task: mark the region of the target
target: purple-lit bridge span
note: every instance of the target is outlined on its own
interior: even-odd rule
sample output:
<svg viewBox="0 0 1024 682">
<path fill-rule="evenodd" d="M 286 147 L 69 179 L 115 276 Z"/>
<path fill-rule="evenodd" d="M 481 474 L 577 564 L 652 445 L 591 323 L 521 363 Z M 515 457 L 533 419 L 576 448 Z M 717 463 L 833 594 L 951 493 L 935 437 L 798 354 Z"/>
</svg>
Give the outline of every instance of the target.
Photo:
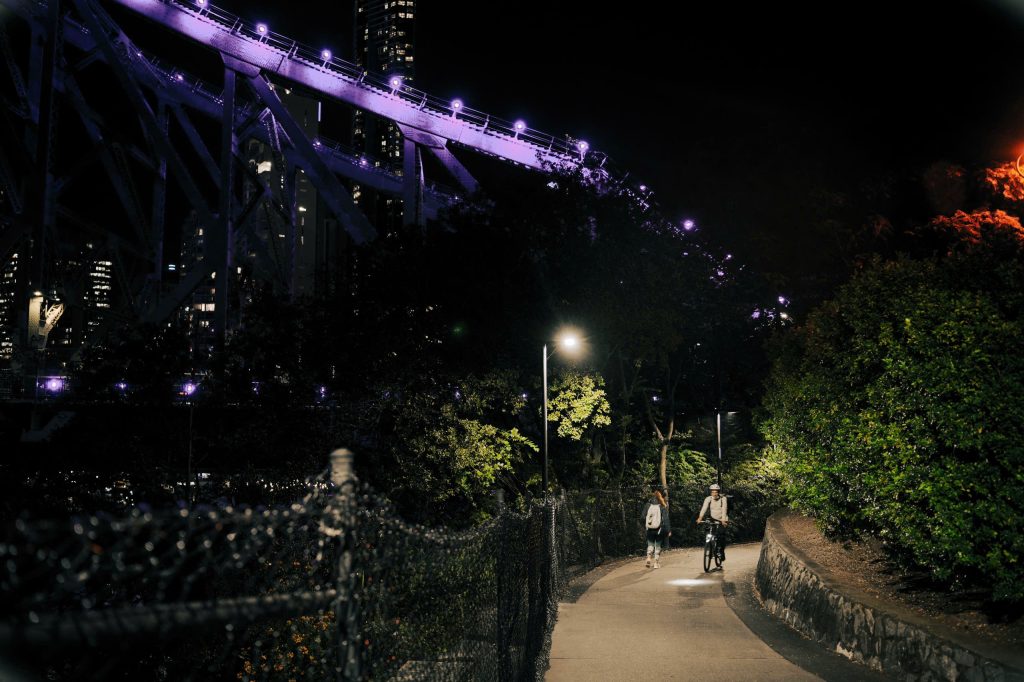
<svg viewBox="0 0 1024 682">
<path fill-rule="evenodd" d="M 371 73 L 323 48 L 312 48 L 274 32 L 266 24 L 249 22 L 201 0 L 109 0 L 151 21 L 143 34 L 171 32 L 197 45 L 189 65 L 216 55 L 223 81 L 212 84 L 153 54 L 129 35 L 127 12 L 120 24 L 98 0 L 1 0 L 0 43 L 14 97 L 0 147 L 0 188 L 8 209 L 0 239 L 0 256 L 9 257 L 19 244 L 32 243 L 19 268 L 19 298 L 31 299 L 29 292 L 54 290 L 48 270 L 62 242 L 60 231 L 69 229 L 94 236 L 110 252 L 129 307 L 119 318 L 157 322 L 167 319 L 196 289 L 218 273 L 233 271 L 232 254 L 243 241 L 259 261 L 272 260 L 265 239 L 250 239 L 257 213 L 270 207 L 285 223 L 281 261 L 294 270 L 299 240 L 295 176 L 301 171 L 350 240 L 358 245 L 374 239 L 376 231 L 342 180 L 401 200 L 403 223 L 422 224 L 465 194 L 479 190 L 479 182 L 451 150 L 464 149 L 539 171 L 580 168 L 593 177 L 610 178 L 605 155 L 590 148 L 586 141 L 533 131 L 523 120 L 507 121 L 411 87 L 398 77 Z M 403 154 L 400 168 L 317 134 L 310 135 L 278 92 L 293 87 L 394 122 L 402 136 Z M 169 181 L 183 196 L 205 230 L 201 258 L 171 287 L 162 281 Z M 77 209 L 70 190 L 99 162 L 124 215 L 104 226 Z M 70 108 L 84 131 L 89 152 L 72 165 L 57 150 L 59 112 Z M 283 192 L 258 175 L 241 146 L 254 138 L 272 149 L 285 177 Z M 426 179 L 424 153 L 433 157 L 459 188 L 455 191 Z M 228 278 L 221 277 L 216 288 L 217 331 L 228 327 Z M 140 122 L 141 137 L 118 127 L 110 106 L 126 109 Z M 201 132 L 196 113 L 219 126 L 219 150 Z M 30 40 L 16 39 L 27 25 Z M 21 330 L 23 339 L 31 339 L 34 330 Z M 71 145 L 83 146 L 77 131 Z M 244 183 L 260 191 L 242 191 Z"/>
</svg>

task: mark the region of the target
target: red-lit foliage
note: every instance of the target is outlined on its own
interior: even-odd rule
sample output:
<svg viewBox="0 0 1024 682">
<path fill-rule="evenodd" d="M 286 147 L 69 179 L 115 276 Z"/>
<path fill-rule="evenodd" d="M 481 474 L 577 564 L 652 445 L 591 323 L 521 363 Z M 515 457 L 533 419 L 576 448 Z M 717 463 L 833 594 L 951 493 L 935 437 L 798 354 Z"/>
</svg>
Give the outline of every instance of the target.
<svg viewBox="0 0 1024 682">
<path fill-rule="evenodd" d="M 1024 248 L 1024 229 L 1019 218 L 1002 210 L 993 211 L 976 211 L 969 213 L 959 210 L 951 216 L 938 216 L 929 223 L 929 227 L 937 232 L 939 236 L 949 240 L 949 251 L 974 250 L 981 248 L 1008 248 L 1018 250 Z"/>
<path fill-rule="evenodd" d="M 1010 162 L 991 168 L 985 169 L 983 179 L 983 186 L 996 197 L 1016 202 L 1024 201 L 1024 180 L 1018 171 L 1015 162 Z"/>
</svg>

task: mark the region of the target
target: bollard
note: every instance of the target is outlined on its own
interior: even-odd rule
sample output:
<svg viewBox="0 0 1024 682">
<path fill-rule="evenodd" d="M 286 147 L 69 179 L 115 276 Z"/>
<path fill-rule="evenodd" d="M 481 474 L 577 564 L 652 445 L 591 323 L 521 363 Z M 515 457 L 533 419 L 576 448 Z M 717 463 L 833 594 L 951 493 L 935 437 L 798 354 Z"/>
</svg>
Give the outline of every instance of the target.
<svg viewBox="0 0 1024 682">
<path fill-rule="evenodd" d="M 355 478 L 353 471 L 354 454 L 349 450 L 345 448 L 340 448 L 333 451 L 329 456 L 331 475 L 331 480 L 335 485 L 339 487 Z"/>
</svg>

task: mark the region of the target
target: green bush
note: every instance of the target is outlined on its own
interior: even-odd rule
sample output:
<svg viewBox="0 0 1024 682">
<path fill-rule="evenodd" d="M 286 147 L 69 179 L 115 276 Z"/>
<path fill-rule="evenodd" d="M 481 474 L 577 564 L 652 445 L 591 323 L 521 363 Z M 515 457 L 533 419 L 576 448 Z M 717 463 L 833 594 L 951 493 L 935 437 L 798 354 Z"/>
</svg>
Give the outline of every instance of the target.
<svg viewBox="0 0 1024 682">
<path fill-rule="evenodd" d="M 998 600 L 1024 600 L 1024 380 L 1020 284 L 1024 271 L 1018 256 L 998 258 L 976 252 L 932 261 L 874 262 L 840 290 L 836 298 L 813 313 L 801 329 L 774 349 L 775 363 L 770 380 L 762 431 L 778 455 L 788 495 L 796 507 L 815 515 L 826 531 L 836 534 L 876 534 L 905 553 L 903 559 L 929 569 L 937 579 L 953 582 L 980 575 Z"/>
</svg>

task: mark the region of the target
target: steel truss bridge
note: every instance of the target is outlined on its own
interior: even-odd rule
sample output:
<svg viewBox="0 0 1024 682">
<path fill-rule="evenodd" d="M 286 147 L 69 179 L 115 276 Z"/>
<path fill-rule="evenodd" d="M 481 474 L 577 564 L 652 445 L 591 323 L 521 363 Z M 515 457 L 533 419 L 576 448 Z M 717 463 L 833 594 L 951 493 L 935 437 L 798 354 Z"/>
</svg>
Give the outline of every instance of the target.
<svg viewBox="0 0 1024 682">
<path fill-rule="evenodd" d="M 47 265 L 69 230 L 103 243 L 114 265 L 116 283 L 126 306 L 104 324 L 166 321 L 209 277 L 230 271 L 236 244 L 254 230 L 254 214 L 270 205 L 286 226 L 285 248 L 294 250 L 296 235 L 295 176 L 301 170 L 352 242 L 360 245 L 376 238 L 376 229 L 358 207 L 342 178 L 402 201 L 405 224 L 422 224 L 459 195 L 477 190 L 480 184 L 452 152 L 456 146 L 543 172 L 570 167 L 607 178 L 606 157 L 581 140 L 549 135 L 420 91 L 396 79 L 367 73 L 359 66 L 275 33 L 264 24 L 250 23 L 201 0 L 107 0 L 147 20 L 144 33 L 194 42 L 223 78 L 221 83 L 208 83 L 145 51 L 97 0 L 0 0 L 0 46 L 11 87 L 0 137 L 0 261 L 7 261 L 17 244 L 32 244 L 18 268 L 19 336 L 30 347 L 44 325 L 48 310 L 38 292 L 47 288 Z M 343 144 L 308 135 L 284 103 L 275 85 L 300 89 L 395 122 L 404 138 L 402 169 L 392 169 Z M 161 280 L 169 191 L 183 197 L 205 230 L 202 259 L 171 288 Z M 268 145 L 284 170 L 284 188 L 272 188 L 251 169 L 240 146 L 251 138 Z M 82 213 L 69 189 L 105 181 L 119 206 L 110 208 L 102 226 Z M 423 155 L 437 159 L 460 189 L 452 192 L 425 180 Z M 88 150 L 71 160 L 57 148 L 70 110 L 88 139 L 78 134 L 67 144 Z M 215 289 L 216 328 L 221 335 L 228 324 L 228 277 L 221 276 Z M 219 150 L 200 131 L 199 117 L 219 129 Z M 132 134 L 119 122 L 127 114 L 137 119 L 141 133 Z"/>
</svg>

